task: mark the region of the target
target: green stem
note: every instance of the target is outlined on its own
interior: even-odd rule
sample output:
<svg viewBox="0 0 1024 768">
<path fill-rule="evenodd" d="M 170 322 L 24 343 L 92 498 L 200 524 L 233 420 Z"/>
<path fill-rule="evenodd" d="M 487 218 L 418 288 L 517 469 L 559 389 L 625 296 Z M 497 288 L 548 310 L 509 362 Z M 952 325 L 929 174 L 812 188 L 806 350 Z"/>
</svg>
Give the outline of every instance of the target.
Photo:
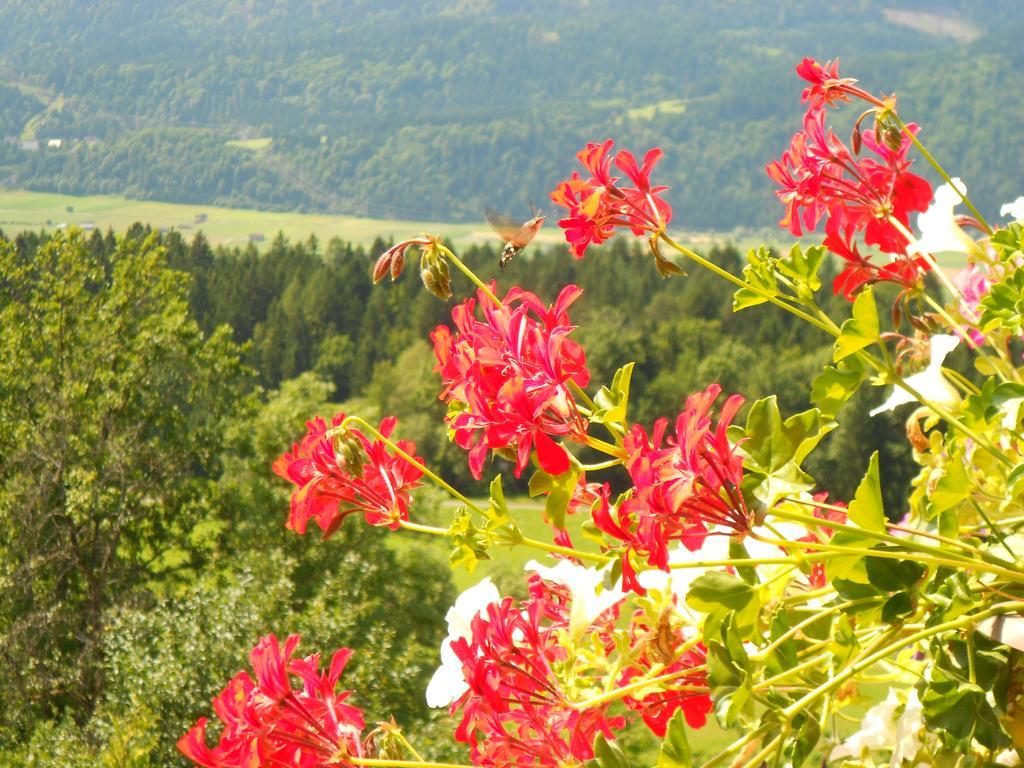
<svg viewBox="0 0 1024 768">
<path fill-rule="evenodd" d="M 953 181 L 950 176 L 896 113 L 890 113 L 902 132 L 910 138 L 914 146 L 948 184 L 953 188 L 964 203 L 984 229 L 989 236 L 994 232 L 982 215 L 969 199 Z"/>
<path fill-rule="evenodd" d="M 812 526 L 848 531 L 857 535 L 876 539 L 906 549 L 942 557 L 956 557 L 966 562 L 976 562 L 976 556 L 982 558 L 985 562 L 1002 567 L 1016 568 L 1013 563 L 992 556 L 965 543 L 943 537 L 945 542 L 970 552 L 972 556 L 963 555 L 943 549 L 879 531 L 874 531 L 851 525 L 827 520 L 795 512 L 773 508 L 769 513 L 775 517 Z"/>
<path fill-rule="evenodd" d="M 783 643 L 800 633 L 805 628 L 817 622 L 824 617 L 856 606 L 881 601 L 885 596 L 874 596 L 861 598 L 840 603 L 825 610 L 815 611 L 813 615 L 795 625 L 781 635 L 767 646 L 751 656 L 752 659 L 764 659 Z"/>
<path fill-rule="evenodd" d="M 438 244 L 438 249 L 444 253 L 460 271 L 470 279 L 487 297 L 493 301 L 496 306 L 501 307 L 502 303 L 495 295 L 488 286 L 484 284 L 476 274 L 470 269 L 448 248 L 442 245 Z"/>
<path fill-rule="evenodd" d="M 936 635 L 969 627 L 974 623 L 994 615 L 1005 613 L 1024 607 L 1024 602 L 1014 601 L 997 604 L 979 613 L 966 615 L 939 625 L 916 632 L 866 656 L 783 710 L 781 715 L 790 722 L 795 715 L 840 686 L 845 682 L 859 673 L 868 669 L 895 651 Z"/>
<path fill-rule="evenodd" d="M 994 524 L 980 504 L 972 496 L 971 500 L 972 504 L 979 515 L 988 527 L 991 532 L 995 535 L 1003 547 L 1015 562 L 1019 559 L 1007 542 L 1004 534 L 1000 528 Z"/>
<path fill-rule="evenodd" d="M 553 554 L 558 554 L 604 565 L 611 561 L 610 557 L 594 553 L 586 552 L 559 545 L 525 537 L 519 537 L 508 545 L 513 546 L 519 545 Z M 402 520 L 398 522 L 402 528 L 415 532 L 448 537 L 449 533 L 447 529 Z"/>
<path fill-rule="evenodd" d="M 749 284 L 669 237 L 666 233 L 662 232 L 658 236 L 671 247 L 698 264 L 741 288 L 751 291 L 765 300 L 798 317 L 832 336 L 838 336 L 839 332 L 811 315 L 781 299 L 775 295 L 756 286 Z"/>
</svg>

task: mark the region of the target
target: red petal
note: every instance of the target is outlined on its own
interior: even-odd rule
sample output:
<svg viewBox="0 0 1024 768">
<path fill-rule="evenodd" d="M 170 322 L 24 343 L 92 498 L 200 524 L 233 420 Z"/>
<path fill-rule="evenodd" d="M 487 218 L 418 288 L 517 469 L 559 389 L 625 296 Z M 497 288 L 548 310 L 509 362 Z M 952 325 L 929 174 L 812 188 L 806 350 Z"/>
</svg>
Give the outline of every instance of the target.
<svg viewBox="0 0 1024 768">
<path fill-rule="evenodd" d="M 559 475 L 568 471 L 570 467 L 569 457 L 564 449 L 543 432 L 538 432 L 535 437 L 535 443 L 540 467 L 550 475 Z"/>
</svg>

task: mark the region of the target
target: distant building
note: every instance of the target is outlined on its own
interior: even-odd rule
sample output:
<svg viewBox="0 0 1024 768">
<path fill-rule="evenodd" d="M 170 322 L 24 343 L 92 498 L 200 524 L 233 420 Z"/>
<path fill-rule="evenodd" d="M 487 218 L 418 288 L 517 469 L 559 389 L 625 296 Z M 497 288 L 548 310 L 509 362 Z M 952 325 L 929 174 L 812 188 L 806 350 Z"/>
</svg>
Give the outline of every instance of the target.
<svg viewBox="0 0 1024 768">
<path fill-rule="evenodd" d="M 92 231 L 96 229 L 96 225 L 91 222 L 85 222 L 80 225 L 83 231 Z"/>
<path fill-rule="evenodd" d="M 39 141 L 34 139 L 23 139 L 20 143 L 21 149 L 27 151 L 39 151 Z"/>
<path fill-rule="evenodd" d="M 195 214 L 194 221 L 195 224 L 201 224 L 206 222 L 208 218 L 207 214 L 203 213 Z"/>
<path fill-rule="evenodd" d="M 63 139 L 58 139 L 49 139 L 47 142 L 47 148 L 54 148 L 58 149 L 62 147 L 63 143 Z"/>
<path fill-rule="evenodd" d="M 258 242 L 262 242 L 266 239 L 263 233 L 250 233 L 248 237 L 250 243 Z"/>
</svg>

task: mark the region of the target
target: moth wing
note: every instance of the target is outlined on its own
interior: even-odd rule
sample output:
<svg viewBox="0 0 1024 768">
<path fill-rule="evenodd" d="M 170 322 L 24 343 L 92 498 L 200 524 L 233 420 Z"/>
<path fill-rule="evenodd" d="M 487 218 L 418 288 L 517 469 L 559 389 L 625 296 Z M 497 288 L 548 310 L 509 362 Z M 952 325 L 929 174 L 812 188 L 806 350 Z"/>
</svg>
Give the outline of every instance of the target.
<svg viewBox="0 0 1024 768">
<path fill-rule="evenodd" d="M 519 235 L 523 225 L 521 221 L 500 213 L 492 208 L 486 208 L 485 213 L 488 222 L 504 241 L 509 242 L 514 241 Z"/>
</svg>

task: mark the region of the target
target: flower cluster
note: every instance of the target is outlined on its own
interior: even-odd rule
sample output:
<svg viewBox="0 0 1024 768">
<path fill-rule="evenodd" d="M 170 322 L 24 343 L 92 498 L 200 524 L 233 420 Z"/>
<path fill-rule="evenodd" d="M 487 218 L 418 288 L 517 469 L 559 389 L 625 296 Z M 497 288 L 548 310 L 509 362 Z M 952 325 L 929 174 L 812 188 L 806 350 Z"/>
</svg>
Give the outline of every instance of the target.
<svg viewBox="0 0 1024 768">
<path fill-rule="evenodd" d="M 351 652 L 348 648 L 335 652 L 327 671 L 320 671 L 320 658 L 317 653 L 301 659 L 293 657 L 300 636 L 290 635 L 282 648 L 274 634 L 261 639 L 253 649 L 250 656 L 255 680 L 244 671 L 235 676 L 213 702 L 214 709 L 223 726 L 217 746 L 211 747 L 206 742 L 207 719 L 202 717 L 178 743 L 179 750 L 196 764 L 208 768 L 248 768 L 259 765 L 283 765 L 311 768 L 352 764 L 346 758 L 364 756 L 361 735 L 365 725 L 362 711 L 344 702 L 351 692 L 335 690 Z M 293 688 L 293 677 L 299 682 L 299 688 Z"/>
<path fill-rule="evenodd" d="M 576 155 L 590 177 L 585 179 L 576 172 L 567 180 L 560 183 L 550 195 L 553 203 L 568 210 L 567 216 L 559 221 L 573 255 L 578 259 L 583 257 L 588 246 L 605 242 L 613 236 L 617 228 L 627 228 L 635 235 L 662 232 L 671 220 L 673 210 L 660 195 L 669 187 L 652 185 L 650 175 L 663 152 L 658 148 L 649 149 L 640 165 L 628 150 L 618 151 L 613 160 L 610 154 L 614 141 L 607 140 L 601 144 L 591 143 Z M 611 175 L 612 162 L 629 180 L 633 186 L 621 186 L 618 177 Z"/>
<path fill-rule="evenodd" d="M 608 702 L 586 706 L 579 699 L 591 689 L 583 684 L 587 671 L 578 667 L 568 650 L 585 635 L 608 651 L 622 593 L 596 594 L 593 572 L 564 561 L 555 569 L 548 569 L 531 579 L 529 599 L 517 604 L 512 598 L 481 604 L 471 621 L 469 631 L 451 642 L 450 648 L 461 667 L 465 690 L 452 704 L 451 713 L 462 712 L 455 739 L 470 744 L 473 765 L 497 766 L 518 765 L 558 767 L 593 758 L 593 740 L 599 732 L 609 738 L 626 724 L 621 717 L 608 716 Z"/>
<path fill-rule="evenodd" d="M 913 239 L 909 232 L 911 211 L 926 212 L 933 195 L 931 185 L 923 178 L 911 172 L 908 154 L 918 127 L 909 124 L 902 133 L 884 125 L 863 133 L 856 127 L 853 152 L 826 125 L 827 108 L 854 95 L 883 110 L 891 107 L 852 85 L 853 80 L 839 78 L 837 62 L 822 66 L 806 58 L 796 71 L 811 84 L 804 92 L 804 101 L 809 103 L 802 130 L 794 135 L 789 146 L 780 159 L 766 166 L 767 173 L 780 187 L 776 194 L 787 210 L 779 224 L 796 236 L 815 229 L 822 218 L 826 218 L 825 245 L 847 263 L 835 281 L 834 290 L 849 297 L 865 283 L 887 280 L 909 285 L 929 266 L 923 258 L 906 255 Z M 854 236 L 862 235 L 864 242 L 898 258 L 890 264 L 875 264 L 860 252 Z M 860 156 L 861 150 L 866 148 L 873 156 Z"/>
<path fill-rule="evenodd" d="M 307 435 L 273 463 L 273 472 L 297 486 L 291 497 L 291 507 L 287 527 L 301 534 L 305 533 L 309 520 L 313 519 L 323 532 L 325 538 L 333 534 L 349 514 L 362 511 L 368 524 L 398 529 L 402 520 L 407 520 L 410 501 L 409 491 L 419 485 L 422 472 L 404 458 L 391 454 L 383 440 L 372 440 L 358 430 L 344 427 L 345 415 L 339 412 L 333 419 L 330 429 L 320 417 L 307 422 Z M 378 432 L 386 439 L 390 436 L 398 422 L 393 417 L 381 421 Z M 412 442 L 403 440 L 396 444 L 401 450 L 422 463 L 415 455 L 416 447 Z"/>
<path fill-rule="evenodd" d="M 626 466 L 634 486 L 630 497 L 620 504 L 616 515 L 607 504 L 594 507 L 594 522 L 605 533 L 626 543 L 628 548 L 623 557 L 624 578 L 629 586 L 640 591 L 629 556 L 630 551 L 644 555 L 651 566 L 664 570 L 669 568 L 668 544 L 675 539 L 691 550 L 700 549 L 711 525 L 737 534 L 750 530 L 751 516 L 740 490 L 743 474 L 742 457 L 727 437 L 727 430 L 744 399 L 734 394 L 723 405 L 717 426 L 713 428 L 711 409 L 722 389 L 715 383 L 703 391 L 690 396 L 676 421 L 674 438 L 665 439 L 669 421 L 659 418 L 650 435 L 637 424 L 625 435 Z"/>
<path fill-rule="evenodd" d="M 437 365 L 445 386 L 440 397 L 449 404 L 448 422 L 456 443 L 469 451 L 469 466 L 474 476 L 480 479 L 488 451 L 511 450 L 517 477 L 527 465 L 534 447 L 541 467 L 553 476 L 569 470 L 569 455 L 552 437 L 564 437 L 578 441 L 585 440 L 587 424 L 580 414 L 570 391 L 570 383 L 583 387 L 590 381 L 584 351 L 580 345 L 568 337 L 573 330 L 567 310 L 582 292 L 572 284 L 561 291 L 554 305 L 547 308 L 536 295 L 517 288 L 511 289 L 497 307 L 485 291 L 478 292 L 483 319 L 476 317 L 477 302 L 471 298 L 452 309 L 455 335 L 448 326 L 438 326 L 431 334 Z"/>
</svg>

